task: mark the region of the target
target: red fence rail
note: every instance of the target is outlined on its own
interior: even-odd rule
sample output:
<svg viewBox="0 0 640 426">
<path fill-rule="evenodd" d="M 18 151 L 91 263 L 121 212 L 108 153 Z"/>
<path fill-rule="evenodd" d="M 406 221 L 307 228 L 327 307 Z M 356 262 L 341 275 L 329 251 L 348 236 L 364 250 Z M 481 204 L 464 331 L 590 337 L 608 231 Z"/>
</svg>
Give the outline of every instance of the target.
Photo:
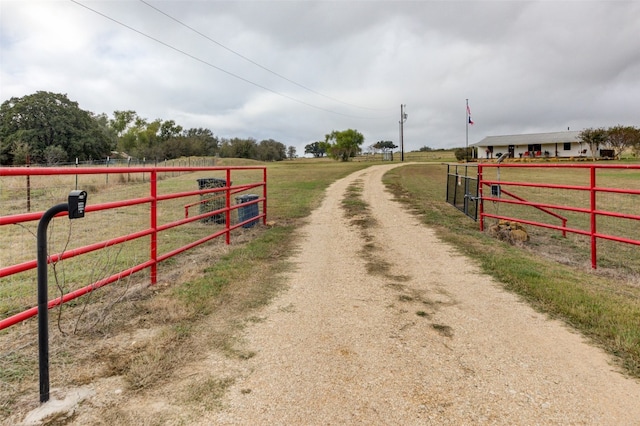
<svg viewBox="0 0 640 426">
<path fill-rule="evenodd" d="M 484 220 L 488 218 L 511 220 L 530 225 L 561 231 L 565 236 L 567 232 L 590 237 L 591 265 L 593 269 L 597 269 L 597 240 L 607 240 L 640 246 L 640 238 L 633 238 L 627 235 L 599 232 L 598 221 L 603 218 L 616 218 L 640 222 L 640 215 L 630 212 L 637 210 L 640 193 L 640 188 L 630 188 L 640 184 L 640 173 L 623 178 L 612 177 L 611 171 L 624 171 L 640 172 L 640 165 L 606 164 L 587 163 L 583 164 L 530 163 L 522 164 L 510 163 L 504 164 L 478 163 L 479 195 L 481 202 L 479 207 L 480 229 L 484 230 Z M 485 202 L 506 205 L 526 206 L 541 210 L 562 220 L 560 225 L 518 217 L 487 213 Z M 546 201 L 526 201 L 527 197 L 515 196 L 512 191 L 502 190 L 502 187 L 519 188 L 528 191 L 535 189 L 543 189 L 552 191 L 557 194 L 575 192 L 588 194 L 588 201 L 581 205 L 562 204 L 563 196 L 548 197 Z M 568 184 L 544 182 L 546 172 L 558 170 L 584 170 L 588 175 L 582 179 L 589 184 Z M 504 180 L 500 178 L 500 170 L 521 170 L 536 169 L 535 180 Z M 628 212 L 616 211 L 605 201 L 598 201 L 602 194 L 618 194 L 630 197 L 626 202 Z M 554 211 L 576 213 L 588 216 L 588 226 L 581 228 L 569 223 L 567 219 Z M 497 179 L 488 179 L 486 173 L 493 168 L 497 171 Z M 485 193 L 487 188 L 498 186 L 499 190 Z M 501 194 L 511 196 L 510 199 L 503 198 Z M 601 186 L 613 183 L 619 186 Z M 569 200 L 571 196 L 567 195 L 563 198 Z M 598 177 L 598 173 L 607 176 Z"/>
<path fill-rule="evenodd" d="M 149 206 L 148 227 L 111 238 L 48 255 L 49 264 L 101 250 L 148 236 L 148 259 L 49 301 L 48 309 L 74 299 L 140 271 L 148 269 L 151 285 L 156 284 L 158 279 L 158 264 L 170 258 L 216 238 L 224 236 L 226 244 L 230 243 L 231 231 L 259 220 L 266 224 L 267 212 L 267 170 L 262 166 L 232 167 L 122 167 L 70 168 L 0 168 L 0 177 L 26 177 L 28 183 L 33 176 L 53 176 L 72 175 L 79 176 L 100 174 L 108 176 L 116 174 L 129 176 L 139 174 L 148 186 L 148 195 L 93 204 L 90 190 L 83 221 L 90 220 L 92 213 L 111 211 L 122 211 L 133 206 Z M 177 173 L 194 173 L 201 172 L 223 174 L 225 183 L 223 187 L 174 192 L 175 191 L 159 192 L 159 176 Z M 224 217 L 223 226 L 212 227 L 201 237 L 162 253 L 159 249 L 158 236 L 166 231 L 209 219 L 216 214 Z M 200 197 L 201 201 L 187 203 L 197 205 L 203 203 L 202 197 L 224 198 L 224 204 L 218 208 L 195 215 L 185 216 L 180 212 L 181 218 L 161 223 L 159 216 L 162 204 L 170 201 Z M 34 259 L 4 266 L 0 263 L 0 287 L 7 284 L 4 280 L 14 275 L 38 268 L 35 258 L 36 245 L 33 244 Z M 41 211 L 13 214 L 0 213 L 0 228 L 9 225 L 23 225 L 39 221 L 46 209 Z M 0 319 L 0 331 L 38 314 L 36 306 Z M 232 221 L 232 212 L 256 203 L 256 215 L 241 221 Z M 232 204 L 232 195 L 250 190 L 260 192 L 253 200 L 244 204 Z M 237 174 L 252 171 L 254 180 L 233 185 L 233 179 Z M 5 246 L 2 250 L 11 250 L 11 245 Z M 29 194 L 27 205 L 31 206 L 31 198 Z M 0 196 L 3 188 L 0 184 Z"/>
</svg>

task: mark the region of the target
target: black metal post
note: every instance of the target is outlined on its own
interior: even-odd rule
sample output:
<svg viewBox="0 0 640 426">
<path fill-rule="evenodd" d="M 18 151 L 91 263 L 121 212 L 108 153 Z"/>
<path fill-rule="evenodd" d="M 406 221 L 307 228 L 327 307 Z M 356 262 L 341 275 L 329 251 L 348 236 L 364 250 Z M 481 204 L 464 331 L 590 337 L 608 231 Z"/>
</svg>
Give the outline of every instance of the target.
<svg viewBox="0 0 640 426">
<path fill-rule="evenodd" d="M 69 203 L 63 203 L 54 206 L 45 212 L 40 220 L 37 231 L 37 283 L 38 287 L 37 292 L 38 305 L 39 361 L 40 393 L 40 403 L 49 401 L 49 366 L 48 311 L 48 265 L 47 242 L 47 231 L 48 225 L 52 218 L 58 214 L 69 210 Z"/>
</svg>

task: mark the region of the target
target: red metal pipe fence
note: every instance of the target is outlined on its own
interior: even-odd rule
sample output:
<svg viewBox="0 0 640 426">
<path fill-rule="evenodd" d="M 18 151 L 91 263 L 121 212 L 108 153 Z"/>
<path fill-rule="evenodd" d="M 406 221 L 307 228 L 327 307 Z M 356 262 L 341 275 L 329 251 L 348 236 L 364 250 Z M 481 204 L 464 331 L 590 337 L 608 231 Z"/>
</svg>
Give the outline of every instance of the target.
<svg viewBox="0 0 640 426">
<path fill-rule="evenodd" d="M 0 167 L 0 198 L 7 189 L 2 184 L 2 179 L 26 177 L 32 182 L 34 176 L 58 177 L 66 175 L 79 176 L 96 175 L 142 175 L 142 183 L 148 186 L 148 196 L 126 198 L 124 194 L 130 183 L 123 185 L 124 190 L 117 194 L 117 200 L 98 202 L 98 197 L 89 190 L 84 218 L 79 221 L 91 221 L 92 215 L 101 212 L 126 214 L 128 208 L 149 206 L 148 227 L 127 232 L 118 236 L 63 250 L 48 256 L 48 264 L 84 255 L 148 237 L 148 259 L 97 280 L 91 284 L 72 290 L 48 302 L 49 309 L 89 293 L 105 285 L 116 282 L 137 272 L 148 270 L 151 285 L 158 282 L 158 264 L 170 258 L 216 238 L 224 236 L 226 244 L 230 243 L 231 231 L 259 220 L 266 224 L 267 212 L 267 171 L 265 166 L 239 166 L 235 167 L 109 167 L 61 168 L 12 168 Z M 159 176 L 176 173 L 192 174 L 198 172 L 224 174 L 226 186 L 186 191 L 171 189 L 159 192 L 160 181 Z M 36 245 L 34 240 L 32 259 L 7 265 L 0 263 L 0 286 L 9 285 L 7 280 L 18 274 L 37 269 L 35 257 Z M 45 211 L 8 214 L 3 207 L 0 211 L 0 229 L 13 224 L 22 227 L 31 226 L 40 219 Z M 187 200 L 187 205 L 203 205 L 202 197 L 223 197 L 224 205 L 211 210 L 202 210 L 196 215 L 183 215 L 182 209 L 188 209 L 183 201 L 178 209 L 162 209 L 163 205 Z M 0 331 L 38 314 L 36 306 L 0 319 Z M 180 232 L 179 245 L 163 252 L 160 251 L 159 236 L 168 231 L 185 229 Z M 223 226 L 199 226 L 197 236 L 185 243 L 181 241 L 184 235 L 194 233 L 188 226 L 196 226 L 199 221 L 203 223 L 216 214 L 225 217 Z M 256 204 L 257 215 L 241 221 L 232 221 L 232 213 L 239 208 L 245 208 L 248 204 Z M 232 195 L 255 189 L 258 196 L 253 200 L 244 204 L 232 204 Z M 120 223 L 97 223 L 94 228 L 113 226 L 118 230 Z M 33 206 L 33 190 L 29 186 L 29 202 Z M 3 250 L 12 250 L 11 245 L 3 243 Z M 188 200 L 197 196 L 202 199 L 194 203 Z M 233 186 L 232 178 L 243 181 Z M 179 216 L 172 211 L 179 210 Z M 16 197 L 11 194 L 12 202 Z"/>
<path fill-rule="evenodd" d="M 640 201 L 640 165 L 582 163 L 581 164 L 535 163 L 508 163 L 504 164 L 488 163 L 478 163 L 479 196 L 480 200 L 479 211 L 480 230 L 484 230 L 486 218 L 491 218 L 516 221 L 524 224 L 561 231 L 565 237 L 567 232 L 587 236 L 590 241 L 591 267 L 597 269 L 597 240 L 606 240 L 635 245 L 640 245 L 640 237 L 602 232 L 598 230 L 599 218 L 615 218 L 640 222 L 640 215 L 634 213 Z M 488 213 L 486 203 L 493 203 L 497 205 L 525 206 L 540 210 L 561 220 L 561 224 L 557 225 L 538 220 L 506 215 Z M 569 171 L 585 170 L 588 175 L 581 178 L 589 184 L 566 184 L 545 182 L 545 175 L 558 170 Z M 625 202 L 626 212 L 617 211 L 605 201 L 598 199 L 605 194 L 618 194 L 628 198 Z M 513 191 L 517 188 L 527 193 L 540 189 L 548 190 L 543 201 L 526 201 L 531 197 L 523 196 L 516 196 Z M 588 225 L 581 228 L 556 212 L 571 212 L 588 217 Z M 570 193 L 588 193 L 588 201 L 584 200 L 576 205 L 568 201 L 572 199 Z M 517 173 L 511 173 L 507 180 L 503 180 L 500 175 L 500 171 L 519 171 L 522 180 L 512 180 Z M 489 170 L 496 170 L 496 179 L 490 179 L 486 176 Z M 522 172 L 529 169 L 536 169 L 536 174 L 526 174 Z M 485 189 L 498 187 L 496 191 L 490 191 L 486 196 Z M 635 174 L 631 176 L 622 176 L 625 170 Z M 626 228 L 619 233 L 626 233 L 630 228 Z M 569 180 L 574 178 L 567 174 L 565 178 Z M 512 198 L 502 198 L 502 193 Z M 503 191 L 502 187 L 513 188 Z M 600 186 L 617 184 L 620 186 Z M 639 228 L 636 224 L 633 228 Z M 599 171 L 602 176 L 598 177 Z"/>
</svg>

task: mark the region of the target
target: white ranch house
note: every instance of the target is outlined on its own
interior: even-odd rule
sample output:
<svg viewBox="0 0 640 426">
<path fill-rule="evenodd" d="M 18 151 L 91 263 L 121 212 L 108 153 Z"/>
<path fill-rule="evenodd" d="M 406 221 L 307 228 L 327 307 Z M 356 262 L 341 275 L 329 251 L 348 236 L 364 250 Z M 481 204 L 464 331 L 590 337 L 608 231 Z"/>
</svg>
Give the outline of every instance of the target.
<svg viewBox="0 0 640 426">
<path fill-rule="evenodd" d="M 510 158 L 543 158 L 547 157 L 566 158 L 593 157 L 588 144 L 581 142 L 578 137 L 581 131 L 564 131 L 558 132 L 514 135 L 488 136 L 471 146 L 477 147 L 478 159 L 497 159 L 501 154 L 508 153 Z M 600 149 L 596 157 L 612 156 L 611 150 Z"/>
</svg>

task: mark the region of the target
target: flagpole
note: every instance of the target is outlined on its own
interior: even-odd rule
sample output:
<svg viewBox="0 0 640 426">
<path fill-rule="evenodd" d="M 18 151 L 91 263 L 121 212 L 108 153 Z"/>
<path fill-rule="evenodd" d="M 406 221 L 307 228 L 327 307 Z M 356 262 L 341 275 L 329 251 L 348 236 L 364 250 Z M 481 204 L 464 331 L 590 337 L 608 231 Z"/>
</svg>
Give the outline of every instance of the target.
<svg viewBox="0 0 640 426">
<path fill-rule="evenodd" d="M 466 100 L 466 106 L 465 110 L 466 118 L 465 122 L 466 124 L 466 137 L 465 156 L 466 162 L 468 162 L 468 132 L 469 120 L 469 116 L 468 97 Z"/>
</svg>

